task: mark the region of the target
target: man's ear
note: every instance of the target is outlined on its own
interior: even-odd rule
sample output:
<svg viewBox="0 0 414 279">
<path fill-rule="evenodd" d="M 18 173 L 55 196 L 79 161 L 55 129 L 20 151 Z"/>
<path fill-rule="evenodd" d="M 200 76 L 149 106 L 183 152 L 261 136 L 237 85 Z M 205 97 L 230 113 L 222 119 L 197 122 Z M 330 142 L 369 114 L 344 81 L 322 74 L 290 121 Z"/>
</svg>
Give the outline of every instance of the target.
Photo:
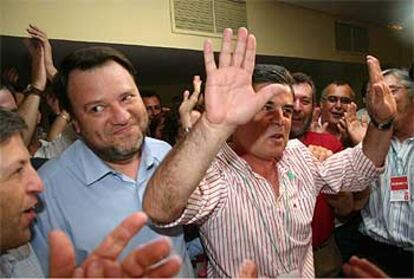
<svg viewBox="0 0 414 279">
<path fill-rule="evenodd" d="M 78 120 L 72 117 L 72 125 L 75 132 L 75 133 L 79 135 L 81 130 L 80 127 L 79 122 L 77 121 Z"/>
</svg>

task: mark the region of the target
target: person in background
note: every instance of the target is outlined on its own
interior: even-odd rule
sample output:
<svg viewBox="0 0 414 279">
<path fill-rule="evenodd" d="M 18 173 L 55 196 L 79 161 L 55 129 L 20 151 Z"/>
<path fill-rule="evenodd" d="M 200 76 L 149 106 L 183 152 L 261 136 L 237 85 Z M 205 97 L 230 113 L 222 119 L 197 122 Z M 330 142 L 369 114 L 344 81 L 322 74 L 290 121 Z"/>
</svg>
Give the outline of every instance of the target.
<svg viewBox="0 0 414 279">
<path fill-rule="evenodd" d="M 143 101 L 148 114 L 149 120 L 151 121 L 163 111 L 162 105 L 161 104 L 161 100 L 159 96 L 155 91 L 147 90 L 143 90 L 142 93 L 142 99 Z"/>
</svg>

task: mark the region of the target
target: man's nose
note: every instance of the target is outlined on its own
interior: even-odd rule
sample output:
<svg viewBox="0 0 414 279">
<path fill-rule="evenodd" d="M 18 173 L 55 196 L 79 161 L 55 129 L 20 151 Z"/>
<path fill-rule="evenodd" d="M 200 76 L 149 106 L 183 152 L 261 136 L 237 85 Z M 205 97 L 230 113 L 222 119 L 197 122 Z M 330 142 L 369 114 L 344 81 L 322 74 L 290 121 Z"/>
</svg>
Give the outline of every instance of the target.
<svg viewBox="0 0 414 279">
<path fill-rule="evenodd" d="M 294 102 L 294 111 L 301 111 L 302 109 L 302 107 L 299 99 L 296 99 Z"/>
<path fill-rule="evenodd" d="M 117 104 L 118 105 L 114 105 L 112 109 L 112 122 L 115 124 L 124 124 L 128 121 L 130 117 L 130 113 L 129 112 L 126 108 L 122 106 Z"/>
<path fill-rule="evenodd" d="M 282 124 L 283 116 L 283 111 L 281 107 L 274 109 L 273 113 L 272 122 L 272 123 L 280 125 Z"/>
<path fill-rule="evenodd" d="M 44 185 L 41 179 L 37 173 L 31 165 L 29 168 L 27 191 L 33 193 L 38 194 L 44 191 Z"/>
</svg>

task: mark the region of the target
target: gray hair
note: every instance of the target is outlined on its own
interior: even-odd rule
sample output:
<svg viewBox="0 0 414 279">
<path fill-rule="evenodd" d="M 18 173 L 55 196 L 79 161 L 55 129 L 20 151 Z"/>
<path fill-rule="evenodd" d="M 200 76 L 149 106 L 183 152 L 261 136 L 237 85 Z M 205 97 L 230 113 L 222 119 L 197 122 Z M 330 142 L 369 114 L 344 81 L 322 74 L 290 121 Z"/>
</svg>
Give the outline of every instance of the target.
<svg viewBox="0 0 414 279">
<path fill-rule="evenodd" d="M 0 108 L 0 143 L 3 143 L 9 139 L 14 135 L 17 134 L 21 134 L 23 130 L 27 128 L 27 126 L 23 119 L 15 112 L 7 110 Z"/>
<path fill-rule="evenodd" d="M 392 75 L 400 80 L 400 83 L 407 89 L 408 93 L 410 96 L 414 96 L 414 82 L 411 78 L 408 71 L 406 70 L 394 68 L 389 68 L 391 69 L 384 70 L 382 73 L 384 77 L 388 75 Z"/>
</svg>

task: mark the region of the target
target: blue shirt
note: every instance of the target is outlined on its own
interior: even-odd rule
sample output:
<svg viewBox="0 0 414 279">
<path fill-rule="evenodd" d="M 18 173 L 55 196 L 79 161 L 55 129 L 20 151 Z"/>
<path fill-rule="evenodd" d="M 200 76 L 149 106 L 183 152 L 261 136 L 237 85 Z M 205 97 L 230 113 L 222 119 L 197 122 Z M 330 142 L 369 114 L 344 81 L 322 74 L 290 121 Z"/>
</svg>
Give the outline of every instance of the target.
<svg viewBox="0 0 414 279">
<path fill-rule="evenodd" d="M 38 217 L 35 227 L 34 237 L 32 243 L 34 249 L 40 260 L 45 275 L 48 270 L 48 249 L 47 238 L 48 232 L 54 229 L 60 229 L 69 235 L 74 246 L 78 264 L 82 262 L 88 254 L 96 248 L 106 236 L 130 214 L 137 211 L 142 211 L 142 201 L 147 182 L 171 147 L 167 143 L 146 137 L 142 146 L 141 158 L 136 181 L 112 169 L 99 158 L 82 140 L 78 140 L 73 144 L 58 158 L 49 161 L 38 171 L 45 185 L 45 191 L 42 195 L 46 205 L 45 209 Z M 138 246 L 155 239 L 162 235 L 168 235 L 173 243 L 175 252 L 183 258 L 183 266 L 178 276 L 183 277 L 193 277 L 193 271 L 186 250 L 182 227 L 165 230 L 146 225 L 129 243 L 121 256 L 121 259 Z"/>
<path fill-rule="evenodd" d="M 407 139 L 403 142 L 399 141 L 393 137 L 386 160 L 385 171 L 372 185 L 369 201 L 361 212 L 363 220 L 360 226 L 360 231 L 364 234 L 378 241 L 403 248 L 407 250 L 413 251 L 414 243 L 414 138 Z M 391 176 L 407 176 L 410 190 L 410 197 L 408 202 L 391 202 L 390 180 Z"/>
</svg>

